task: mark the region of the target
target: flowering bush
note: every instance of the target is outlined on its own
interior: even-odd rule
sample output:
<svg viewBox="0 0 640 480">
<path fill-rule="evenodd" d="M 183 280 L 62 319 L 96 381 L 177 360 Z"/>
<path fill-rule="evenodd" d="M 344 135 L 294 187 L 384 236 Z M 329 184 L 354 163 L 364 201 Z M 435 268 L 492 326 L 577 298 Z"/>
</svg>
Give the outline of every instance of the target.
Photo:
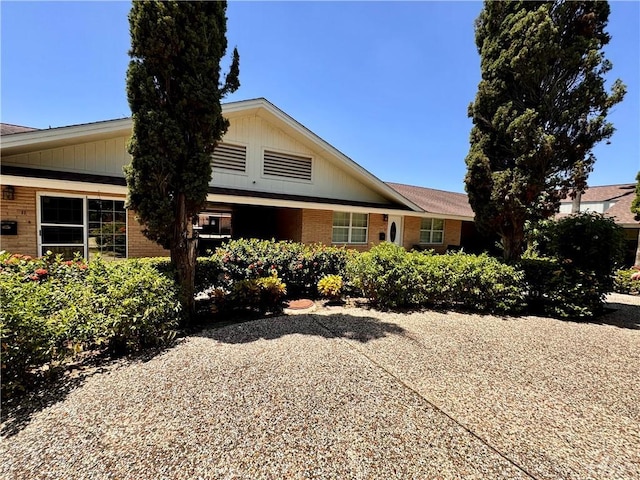
<svg viewBox="0 0 640 480">
<path fill-rule="evenodd" d="M 354 253 L 343 248 L 329 247 L 320 244 L 306 245 L 289 241 L 284 241 L 248 239 L 230 240 L 215 251 L 211 259 L 218 262 L 221 268 L 216 286 L 223 286 L 230 288 L 232 284 L 238 281 L 249 279 L 268 277 L 276 275 L 287 285 L 288 293 L 293 296 L 304 295 L 316 296 L 316 283 L 324 276 L 333 274 L 344 275 L 348 257 Z"/>
</svg>

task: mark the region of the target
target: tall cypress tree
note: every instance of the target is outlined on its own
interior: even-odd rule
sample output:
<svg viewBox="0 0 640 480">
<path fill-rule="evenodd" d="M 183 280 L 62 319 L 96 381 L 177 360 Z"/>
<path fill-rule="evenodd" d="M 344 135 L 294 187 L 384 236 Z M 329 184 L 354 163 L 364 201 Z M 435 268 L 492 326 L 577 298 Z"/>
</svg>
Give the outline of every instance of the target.
<svg viewBox="0 0 640 480">
<path fill-rule="evenodd" d="M 128 149 L 133 161 L 125 169 L 129 192 L 127 206 L 135 211 L 145 236 L 170 250 L 171 260 L 176 269 L 183 305 L 188 315 L 193 312 L 196 251 L 196 242 L 192 229 L 192 219 L 204 206 L 212 173 L 210 155 L 230 124 L 222 115 L 220 100 L 239 87 L 239 56 L 235 48 L 230 70 L 221 83 L 220 63 L 226 52 L 226 2 L 135 1 L 129 14 L 131 42 L 130 61 L 127 73 L 127 93 L 133 119 L 133 132 Z"/>
<path fill-rule="evenodd" d="M 465 182 L 478 227 L 482 230 L 498 233 L 502 239 L 505 260 L 519 259 L 524 247 L 524 230 L 526 221 L 549 217 L 557 210 L 561 199 L 583 191 L 595 160 L 592 150 L 595 144 L 611 137 L 615 129 L 606 119 L 609 109 L 623 99 L 625 88 L 619 79 L 614 82 L 609 93 L 605 88 L 605 75 L 613 68 L 601 50 L 611 39 L 605 30 L 610 10 L 606 1 L 558 1 L 536 2 L 516 1 L 486 2 L 476 24 L 476 44 L 481 57 L 481 79 L 475 101 L 469 106 L 469 115 L 473 121 Z"/>
</svg>

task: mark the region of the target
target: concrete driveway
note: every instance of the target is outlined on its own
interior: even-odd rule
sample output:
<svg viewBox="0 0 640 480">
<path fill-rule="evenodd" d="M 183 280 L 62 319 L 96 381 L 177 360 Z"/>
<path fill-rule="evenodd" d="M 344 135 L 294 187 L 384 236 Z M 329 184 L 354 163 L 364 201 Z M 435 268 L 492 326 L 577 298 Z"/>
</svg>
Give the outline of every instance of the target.
<svg viewBox="0 0 640 480">
<path fill-rule="evenodd" d="M 310 314 L 265 319 L 203 332 L 146 361 L 122 362 L 86 377 L 73 388 L 62 392 L 51 405 L 5 420 L 0 451 L 1 478 L 116 478 L 127 479 L 228 478 L 451 479 L 455 478 L 622 479 L 640 478 L 640 298 L 614 295 L 610 299 L 613 312 L 594 323 L 576 323 L 536 317 L 505 318 L 445 312 L 383 313 L 367 309 L 326 308 Z"/>
</svg>

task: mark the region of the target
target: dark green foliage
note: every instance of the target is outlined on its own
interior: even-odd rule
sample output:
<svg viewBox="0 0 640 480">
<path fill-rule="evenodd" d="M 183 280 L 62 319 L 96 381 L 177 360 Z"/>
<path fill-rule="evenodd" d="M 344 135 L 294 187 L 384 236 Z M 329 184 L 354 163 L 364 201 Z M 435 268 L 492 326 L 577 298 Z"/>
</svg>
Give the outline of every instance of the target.
<svg viewBox="0 0 640 480">
<path fill-rule="evenodd" d="M 282 312 L 284 305 L 284 299 L 287 293 L 286 286 L 278 276 L 274 275 L 267 277 L 242 279 L 232 284 L 230 291 L 219 288 L 215 288 L 210 291 L 213 312 L 245 310 L 261 314 L 269 312 L 274 313 L 278 313 Z"/>
<path fill-rule="evenodd" d="M 3 309 L 0 327 L 2 338 L 2 396 L 10 396 L 27 387 L 40 367 L 53 365 L 86 349 L 109 349 L 115 352 L 134 351 L 147 346 L 164 344 L 172 340 L 179 318 L 180 306 L 174 281 L 160 273 L 149 264 L 133 260 L 110 263 L 98 261 L 88 264 L 82 261 L 64 261 L 59 257 L 48 256 L 36 260 L 4 253 L 0 257 L 0 290 Z"/>
<path fill-rule="evenodd" d="M 127 74 L 127 95 L 133 118 L 133 134 L 128 147 L 133 161 L 125 170 L 129 191 L 127 207 L 135 210 L 138 219 L 144 226 L 144 235 L 170 250 L 181 289 L 181 298 L 188 312 L 192 311 L 196 257 L 195 240 L 192 235 L 191 220 L 204 206 L 211 174 L 210 156 L 216 144 L 228 128 L 228 122 L 222 115 L 220 99 L 238 88 L 239 56 L 234 49 L 231 70 L 222 83 L 220 76 L 220 62 L 226 51 L 226 2 L 135 1 L 129 15 L 131 41 L 130 62 Z"/>
<path fill-rule="evenodd" d="M 390 243 L 382 243 L 369 251 L 353 257 L 348 266 L 348 274 L 351 282 L 357 286 L 365 296 L 382 308 L 430 306 L 464 308 L 476 311 L 514 313 L 520 311 L 524 304 L 523 289 L 523 275 L 514 268 L 486 255 L 470 255 L 459 252 L 443 255 L 435 255 L 419 252 L 407 252 L 402 248 Z"/>
<path fill-rule="evenodd" d="M 613 220 L 596 213 L 581 213 L 556 221 L 545 221 L 537 225 L 532 236 L 534 251 L 523 258 L 520 264 L 525 273 L 528 286 L 529 305 L 533 310 L 555 316 L 577 318 L 592 317 L 602 312 L 605 295 L 613 290 L 614 272 L 622 260 L 624 252 L 624 236 L 622 228 L 616 225 Z"/>
<path fill-rule="evenodd" d="M 613 134 L 613 126 L 606 119 L 609 109 L 622 100 L 626 87 L 618 80 L 614 83 L 610 94 L 605 90 L 604 77 L 613 67 L 601 51 L 611 38 L 605 31 L 610 9 L 607 2 L 568 1 L 535 2 L 505 1 L 501 2 L 486 2 L 476 24 L 476 44 L 481 57 L 482 77 L 474 103 L 469 106 L 469 115 L 473 120 L 465 183 L 477 225 L 481 230 L 500 233 L 506 260 L 518 260 L 524 248 L 524 226 L 526 221 L 547 218 L 557 210 L 561 198 L 584 190 L 595 159 L 592 152 L 594 145 Z"/>
<path fill-rule="evenodd" d="M 308 245 L 287 241 L 261 240 L 253 239 L 247 240 L 242 239 L 229 241 L 216 251 L 212 258 L 220 260 L 222 267 L 222 281 L 215 286 L 229 285 L 240 280 L 270 276 L 275 273 L 286 285 L 290 296 L 310 295 L 315 297 L 317 282 L 324 276 L 333 274 L 344 275 L 348 257 L 354 253 L 342 248 L 328 247 L 320 244 Z"/>
</svg>

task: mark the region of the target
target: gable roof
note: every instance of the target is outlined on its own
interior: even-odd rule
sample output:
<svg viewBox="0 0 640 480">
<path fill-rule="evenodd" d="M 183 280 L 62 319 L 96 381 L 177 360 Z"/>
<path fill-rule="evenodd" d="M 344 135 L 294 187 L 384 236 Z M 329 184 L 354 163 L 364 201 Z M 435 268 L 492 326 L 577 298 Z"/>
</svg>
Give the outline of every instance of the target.
<svg viewBox="0 0 640 480">
<path fill-rule="evenodd" d="M 222 112 L 228 118 L 250 114 L 260 116 L 286 133 L 293 135 L 313 150 L 325 154 L 326 158 L 371 189 L 404 209 L 420 213 L 422 209 L 399 192 L 389 186 L 310 130 L 264 98 L 258 98 L 222 104 Z M 0 150 L 3 156 L 25 153 L 40 149 L 51 148 L 74 144 L 80 141 L 87 142 L 112 137 L 116 135 L 131 135 L 132 118 L 125 118 L 39 130 L 17 132 L 1 139 Z"/>
<path fill-rule="evenodd" d="M 416 204 L 427 213 L 435 213 L 455 217 L 459 217 L 464 220 L 473 220 L 474 213 L 470 205 L 466 194 L 458 193 L 423 187 L 387 182 L 389 186 Z"/>
<path fill-rule="evenodd" d="M 0 123 L 0 135 L 5 136 L 3 135 L 8 135 L 38 130 L 38 129 L 31 127 L 17 125 L 5 123 Z"/>
</svg>

